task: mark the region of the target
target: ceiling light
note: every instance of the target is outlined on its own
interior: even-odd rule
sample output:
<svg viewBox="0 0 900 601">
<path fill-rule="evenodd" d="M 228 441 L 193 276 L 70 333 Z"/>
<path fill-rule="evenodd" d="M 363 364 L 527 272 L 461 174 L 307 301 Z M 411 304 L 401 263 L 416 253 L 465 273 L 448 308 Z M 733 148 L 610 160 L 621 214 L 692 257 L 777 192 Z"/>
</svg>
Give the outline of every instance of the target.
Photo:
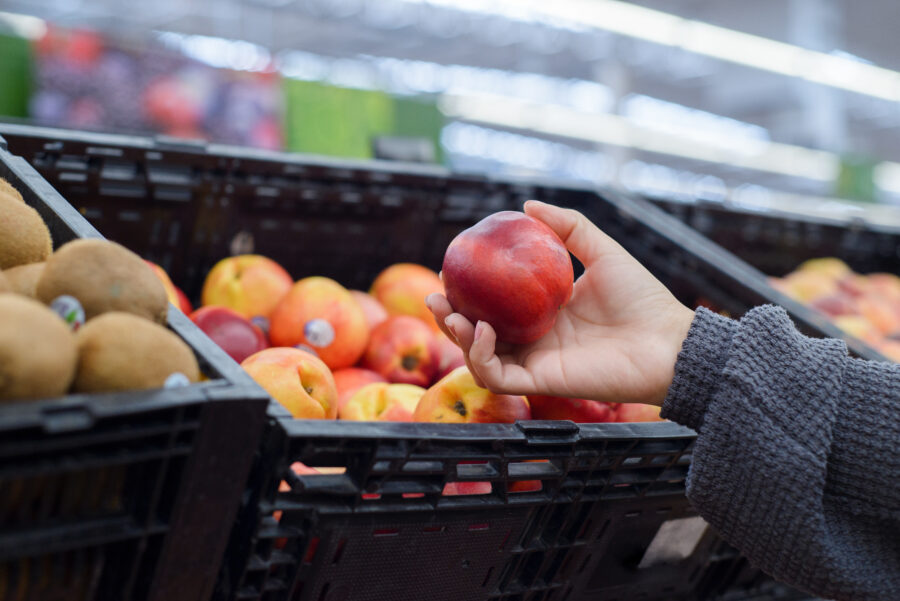
<svg viewBox="0 0 900 601">
<path fill-rule="evenodd" d="M 430 5 L 480 14 L 493 15 L 524 22 L 535 22 L 572 30 L 601 30 L 684 50 L 713 58 L 891 101 L 900 101 L 900 73 L 869 64 L 845 55 L 824 53 L 726 28 L 617 0 L 487 0 L 401 0 L 408 3 Z"/>
</svg>

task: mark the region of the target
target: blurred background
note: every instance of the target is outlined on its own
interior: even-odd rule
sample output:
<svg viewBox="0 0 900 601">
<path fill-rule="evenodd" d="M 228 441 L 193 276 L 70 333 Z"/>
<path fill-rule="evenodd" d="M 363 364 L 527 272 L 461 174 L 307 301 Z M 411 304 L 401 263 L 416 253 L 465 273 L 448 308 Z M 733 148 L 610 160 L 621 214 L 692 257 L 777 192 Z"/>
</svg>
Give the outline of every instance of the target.
<svg viewBox="0 0 900 601">
<path fill-rule="evenodd" d="M 900 4 L 884 0 L 862 4 L 848 0 L 641 0 L 187 0 L 0 0 L 0 118 L 83 129 L 158 134 L 273 149 L 361 158 L 399 158 L 438 162 L 456 170 L 548 177 L 619 187 L 648 196 L 730 203 L 747 207 L 791 207 L 805 212 L 847 214 L 869 204 L 894 214 L 900 201 L 900 59 L 894 27 L 900 20 Z"/>
</svg>

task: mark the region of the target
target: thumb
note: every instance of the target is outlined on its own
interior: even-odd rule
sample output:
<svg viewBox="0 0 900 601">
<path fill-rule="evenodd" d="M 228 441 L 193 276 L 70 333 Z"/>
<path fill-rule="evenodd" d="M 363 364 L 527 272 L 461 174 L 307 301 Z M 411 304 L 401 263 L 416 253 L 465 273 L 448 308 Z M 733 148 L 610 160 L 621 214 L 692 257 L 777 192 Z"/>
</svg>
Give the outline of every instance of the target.
<svg viewBox="0 0 900 601">
<path fill-rule="evenodd" d="M 605 234 L 581 213 L 571 209 L 565 209 L 535 200 L 528 200 L 524 206 L 524 210 L 527 215 L 541 221 L 551 228 L 560 238 L 568 250 L 586 266 L 590 265 L 599 259 L 602 254 L 624 251 L 617 243 Z"/>
</svg>

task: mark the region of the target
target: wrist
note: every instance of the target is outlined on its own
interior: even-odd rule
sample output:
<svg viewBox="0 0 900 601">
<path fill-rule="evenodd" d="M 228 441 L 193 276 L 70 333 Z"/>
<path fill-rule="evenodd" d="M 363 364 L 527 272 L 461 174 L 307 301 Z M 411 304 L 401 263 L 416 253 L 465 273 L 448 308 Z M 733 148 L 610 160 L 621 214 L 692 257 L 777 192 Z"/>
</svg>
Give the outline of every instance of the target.
<svg viewBox="0 0 900 601">
<path fill-rule="evenodd" d="M 688 335 L 696 313 L 678 302 L 670 314 L 665 317 L 661 331 L 661 349 L 659 379 L 652 398 L 647 402 L 654 405 L 662 406 L 675 375 L 675 367 L 684 342 Z"/>
</svg>

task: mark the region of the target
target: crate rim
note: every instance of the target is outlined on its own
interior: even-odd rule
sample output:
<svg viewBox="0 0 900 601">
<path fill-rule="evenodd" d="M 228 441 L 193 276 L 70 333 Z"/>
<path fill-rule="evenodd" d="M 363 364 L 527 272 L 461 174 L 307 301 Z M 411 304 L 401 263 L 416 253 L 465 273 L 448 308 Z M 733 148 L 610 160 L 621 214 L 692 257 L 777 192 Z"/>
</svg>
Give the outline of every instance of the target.
<svg viewBox="0 0 900 601">
<path fill-rule="evenodd" d="M 518 441 L 541 441 L 564 444 L 596 439 L 621 440 L 652 439 L 694 439 L 697 435 L 693 429 L 671 422 L 577 423 L 566 420 L 523 420 L 513 424 L 499 423 L 482 423 L 452 424 L 421 422 L 353 422 L 352 432 L 338 420 L 307 420 L 282 416 L 277 418 L 277 423 L 290 438 L 304 438 L 335 437 L 395 440 L 417 438 L 439 441 L 469 440 L 482 442 L 491 440 Z"/>
</svg>

